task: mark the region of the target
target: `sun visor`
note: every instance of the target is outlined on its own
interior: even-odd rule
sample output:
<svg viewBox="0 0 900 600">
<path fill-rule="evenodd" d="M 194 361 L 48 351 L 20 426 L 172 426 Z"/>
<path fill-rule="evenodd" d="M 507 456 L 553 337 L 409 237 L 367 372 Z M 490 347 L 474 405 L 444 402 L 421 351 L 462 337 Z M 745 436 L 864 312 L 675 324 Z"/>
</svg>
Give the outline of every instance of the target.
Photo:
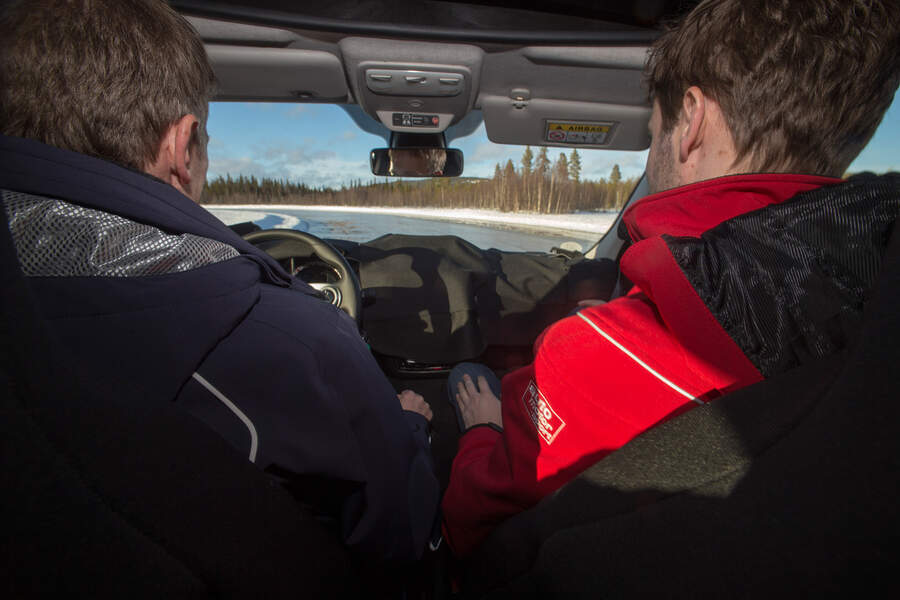
<svg viewBox="0 0 900 600">
<path fill-rule="evenodd" d="M 218 20 L 189 15 L 184 16 L 195 29 L 205 43 L 216 43 L 263 47 L 284 47 L 299 40 L 300 36 L 290 31 L 284 29 Z"/>
<path fill-rule="evenodd" d="M 349 95 L 341 62 L 337 56 L 325 51 L 287 48 L 267 48 L 206 44 L 206 50 L 219 83 L 216 100 L 310 101 L 345 101 Z"/>
<path fill-rule="evenodd" d="M 649 147 L 650 141 L 647 128 L 651 114 L 650 106 L 638 106 L 519 97 L 515 98 L 488 95 L 480 97 L 480 102 L 487 135 L 490 141 L 501 144 L 554 146 L 622 150 L 643 150 Z"/>
<path fill-rule="evenodd" d="M 611 69 L 624 69 L 642 71 L 648 56 L 648 48 L 636 46 L 610 47 L 587 47 L 536 46 L 524 48 L 521 55 L 534 64 L 547 65 L 585 67 Z"/>
</svg>

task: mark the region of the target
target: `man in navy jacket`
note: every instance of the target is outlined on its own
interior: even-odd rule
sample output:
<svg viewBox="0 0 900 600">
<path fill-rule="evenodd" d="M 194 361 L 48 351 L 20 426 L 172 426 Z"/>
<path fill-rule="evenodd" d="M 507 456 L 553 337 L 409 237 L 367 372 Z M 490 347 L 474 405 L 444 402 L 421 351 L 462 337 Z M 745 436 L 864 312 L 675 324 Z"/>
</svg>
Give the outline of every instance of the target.
<svg viewBox="0 0 900 600">
<path fill-rule="evenodd" d="M 426 433 L 431 410 L 421 397 L 408 390 L 397 396 L 360 337 L 353 321 L 197 205 L 207 170 L 205 120 L 215 81 L 202 45 L 189 24 L 158 0 L 42 1 L 8 3 L 0 19 L 0 189 L 22 270 L 30 277 L 44 313 L 62 340 L 96 378 L 126 379 L 152 392 L 162 402 L 172 400 L 210 427 L 312 509 L 335 524 L 346 544 L 366 556 L 407 561 L 421 556 L 434 524 L 439 495 Z"/>
</svg>

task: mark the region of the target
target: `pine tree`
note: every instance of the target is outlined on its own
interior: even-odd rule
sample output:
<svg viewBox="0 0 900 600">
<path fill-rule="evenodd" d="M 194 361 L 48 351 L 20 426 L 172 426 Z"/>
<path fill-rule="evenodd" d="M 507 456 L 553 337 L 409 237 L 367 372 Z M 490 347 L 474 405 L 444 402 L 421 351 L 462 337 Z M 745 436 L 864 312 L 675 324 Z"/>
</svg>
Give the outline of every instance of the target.
<svg viewBox="0 0 900 600">
<path fill-rule="evenodd" d="M 548 155 L 547 147 L 541 147 L 537 159 L 534 171 L 535 176 L 537 180 L 537 195 L 534 209 L 541 211 L 543 206 L 549 206 L 549 198 L 546 205 L 543 204 L 543 193 L 545 185 L 545 180 L 550 176 L 550 161 Z M 544 209 L 545 213 L 549 209 Z"/>
<path fill-rule="evenodd" d="M 570 186 L 570 205 L 567 210 L 576 210 L 580 209 L 583 195 L 583 188 L 580 177 L 582 169 L 580 156 L 577 149 L 573 149 L 569 157 L 569 163 L 568 168 L 570 181 L 572 182 Z"/>
<path fill-rule="evenodd" d="M 533 159 L 533 154 L 530 146 L 526 146 L 526 148 L 521 158 L 522 172 L 523 175 L 526 176 L 530 175 L 532 171 Z"/>
<path fill-rule="evenodd" d="M 618 164 L 614 164 L 610 176 L 610 181 L 615 187 L 619 184 L 622 178 L 620 168 Z"/>
<path fill-rule="evenodd" d="M 492 182 L 493 188 L 491 208 L 496 209 L 500 208 L 504 184 L 500 164 L 496 163 Z"/>
<path fill-rule="evenodd" d="M 509 159 L 503 169 L 504 191 L 503 205 L 501 206 L 501 210 L 518 210 L 518 202 L 513 200 L 513 195 L 517 196 L 516 191 L 517 184 L 515 168 L 511 159 Z"/>
<path fill-rule="evenodd" d="M 559 180 L 562 181 L 568 180 L 569 176 L 569 166 L 567 158 L 564 153 L 560 153 L 554 167 L 554 171 L 553 176 Z"/>
<path fill-rule="evenodd" d="M 539 152 L 535 168 L 535 173 L 542 177 L 546 177 L 549 175 L 550 165 L 550 161 L 548 155 L 547 147 L 542 147 Z"/>
<path fill-rule="evenodd" d="M 516 196 L 515 204 L 516 210 L 520 210 L 524 207 L 530 206 L 533 186 L 533 178 L 532 173 L 534 156 L 530 146 L 527 146 L 521 158 L 521 164 L 522 168 L 521 175 L 521 187 Z"/>
<path fill-rule="evenodd" d="M 618 207 L 621 200 L 621 172 L 618 164 L 614 164 L 610 176 L 611 191 L 614 198 L 614 207 Z"/>
<path fill-rule="evenodd" d="M 547 212 L 558 212 L 563 200 L 568 180 L 568 162 L 565 154 L 561 152 L 553 168 L 551 175 L 550 190 L 547 208 Z"/>
<path fill-rule="evenodd" d="M 577 151 L 577 149 L 573 149 L 569 157 L 569 178 L 577 184 L 580 182 L 581 164 L 580 156 Z"/>
</svg>

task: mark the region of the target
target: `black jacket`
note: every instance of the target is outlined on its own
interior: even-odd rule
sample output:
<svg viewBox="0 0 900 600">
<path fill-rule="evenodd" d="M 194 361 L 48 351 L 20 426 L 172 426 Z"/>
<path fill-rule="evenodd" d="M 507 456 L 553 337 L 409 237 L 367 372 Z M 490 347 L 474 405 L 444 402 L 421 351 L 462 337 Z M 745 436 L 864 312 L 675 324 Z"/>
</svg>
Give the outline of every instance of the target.
<svg viewBox="0 0 900 600">
<path fill-rule="evenodd" d="M 239 451 L 286 485 L 302 503 L 335 520 L 347 545 L 365 554 L 388 559 L 412 559 L 421 555 L 431 531 L 438 504 L 438 485 L 433 473 L 425 421 L 421 416 L 403 411 L 391 386 L 346 314 L 319 299 L 314 290 L 287 275 L 275 261 L 240 238 L 204 209 L 163 182 L 104 161 L 26 140 L 0 136 L 0 190 L 54 199 L 112 214 L 174 234 L 188 233 L 236 248 L 238 256 L 187 271 L 139 277 L 31 277 L 43 311 L 60 338 L 98 378 L 112 373 L 146 389 L 161 402 L 174 401 L 230 442 Z"/>
</svg>

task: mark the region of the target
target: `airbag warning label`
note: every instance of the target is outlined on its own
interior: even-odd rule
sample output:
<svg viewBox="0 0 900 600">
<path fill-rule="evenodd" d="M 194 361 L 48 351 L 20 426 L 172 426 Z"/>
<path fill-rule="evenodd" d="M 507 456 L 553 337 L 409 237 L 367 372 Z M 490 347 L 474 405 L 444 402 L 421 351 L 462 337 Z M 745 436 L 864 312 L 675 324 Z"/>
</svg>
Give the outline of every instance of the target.
<svg viewBox="0 0 900 600">
<path fill-rule="evenodd" d="M 597 145 L 603 145 L 607 143 L 609 135 L 613 128 L 614 123 L 547 121 L 546 126 L 545 138 L 548 142 L 572 144 Z"/>
</svg>

